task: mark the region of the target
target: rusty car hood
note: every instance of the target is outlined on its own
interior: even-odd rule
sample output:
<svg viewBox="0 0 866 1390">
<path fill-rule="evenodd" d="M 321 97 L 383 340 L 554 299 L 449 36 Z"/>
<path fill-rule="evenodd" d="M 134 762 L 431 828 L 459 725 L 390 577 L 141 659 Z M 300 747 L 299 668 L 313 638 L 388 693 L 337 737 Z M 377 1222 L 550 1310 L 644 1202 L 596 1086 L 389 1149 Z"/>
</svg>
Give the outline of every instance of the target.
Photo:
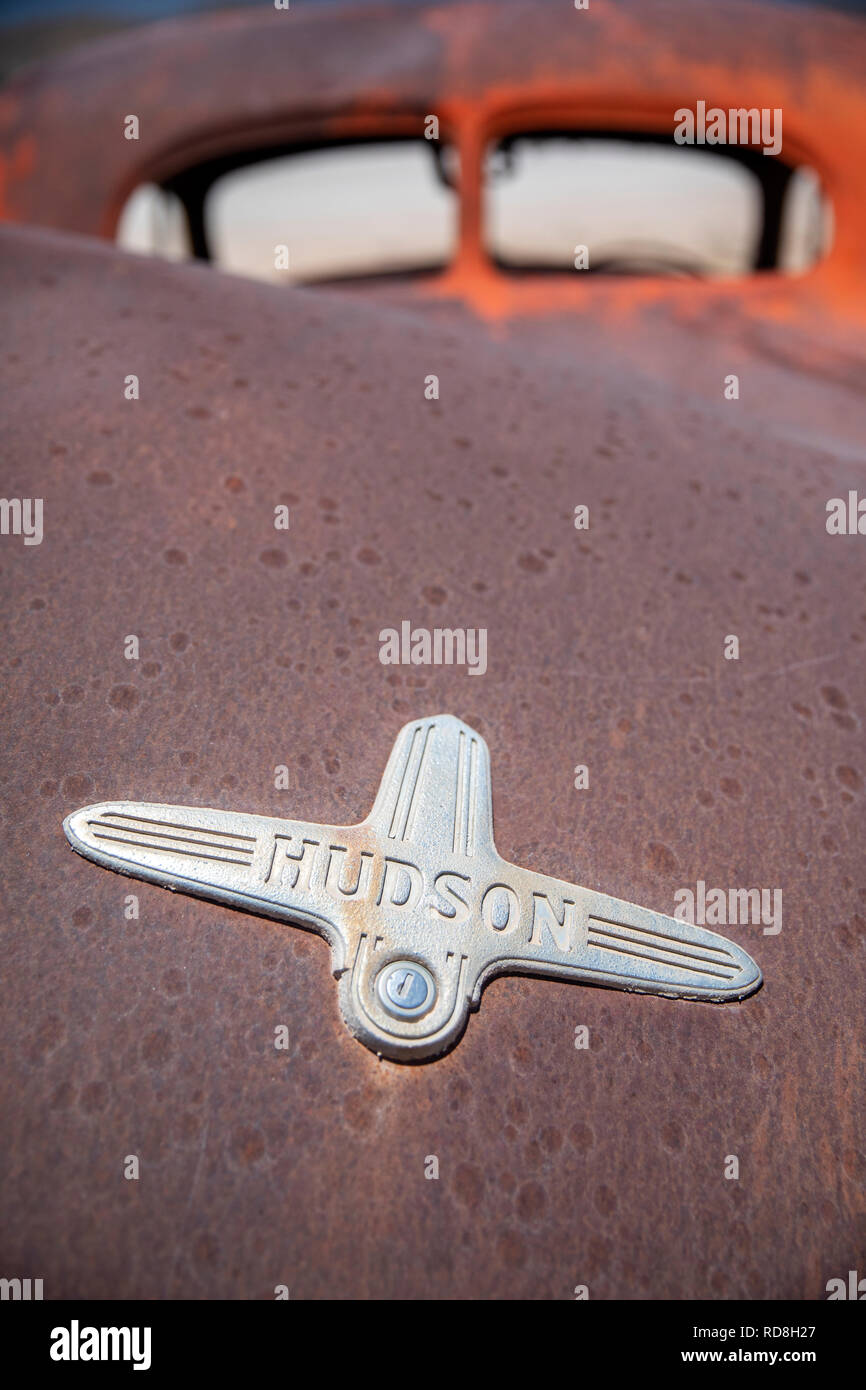
<svg viewBox="0 0 866 1390">
<path fill-rule="evenodd" d="M 653 378 L 609 341 L 596 354 L 493 338 L 487 329 L 317 291 L 287 291 L 137 258 L 84 238 L 8 227 L 3 232 L 5 494 L 45 498 L 44 543 L 2 538 L 5 760 L 2 780 L 4 1249 L 7 1264 L 43 1274 L 47 1297 L 267 1297 L 285 1283 L 294 1297 L 568 1297 L 577 1283 L 599 1298 L 818 1298 L 828 1277 L 856 1266 L 866 1236 L 863 997 L 866 897 L 863 860 L 865 594 L 859 540 L 826 534 L 825 501 L 863 483 L 863 470 L 829 427 L 823 444 L 790 435 L 784 407 L 706 398 L 683 381 Z M 133 797 L 343 824 L 361 817 L 398 729 L 432 709 L 451 709 L 496 748 L 496 842 L 505 858 L 668 912 L 683 885 L 771 885 L 784 891 L 784 929 L 727 928 L 759 961 L 766 983 L 752 999 L 722 1007 L 516 978 L 493 981 L 459 1048 L 425 1067 L 378 1061 L 343 1029 L 323 941 L 277 924 L 108 875 L 70 853 L 60 822 L 84 803 Z M 457 669 L 382 666 L 377 635 L 402 620 L 488 629 L 489 669 L 481 680 Z M 844 400 L 852 435 L 864 408 L 845 384 L 827 383 L 826 414 Z M 139 1154 L 144 1181 L 121 1181 L 126 1154 Z M 723 660 L 724 634 L 740 634 L 741 660 Z M 274 505 L 291 507 L 290 531 L 273 531 Z M 577 503 L 591 506 L 590 530 L 573 529 Z M 140 636 L 141 660 L 123 660 L 126 635 Z M 123 377 L 140 378 L 141 400 L 124 401 Z M 741 1181 L 722 1180 L 729 1154 L 740 1156 Z M 424 378 L 439 375 L 440 400 L 424 400 Z M 575 765 L 590 767 L 590 789 L 574 790 Z M 274 1051 L 274 1027 L 285 1024 L 292 1047 Z M 139 895 L 140 919 L 124 919 L 127 893 Z M 439 1156 L 440 1180 L 424 1181 L 427 1156 Z M 290 790 L 275 789 L 275 766 L 288 767 Z M 577 1026 L 589 1028 L 589 1049 L 574 1049 Z"/>
</svg>

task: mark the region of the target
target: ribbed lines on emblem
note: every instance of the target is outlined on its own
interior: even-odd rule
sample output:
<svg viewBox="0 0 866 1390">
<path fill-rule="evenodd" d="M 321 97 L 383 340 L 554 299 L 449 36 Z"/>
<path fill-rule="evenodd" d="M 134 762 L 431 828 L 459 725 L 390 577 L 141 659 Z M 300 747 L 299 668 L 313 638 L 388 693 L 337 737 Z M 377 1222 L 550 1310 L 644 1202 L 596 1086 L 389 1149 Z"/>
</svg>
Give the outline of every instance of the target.
<svg viewBox="0 0 866 1390">
<path fill-rule="evenodd" d="M 187 857 L 199 858 L 246 867 L 251 864 L 256 842 L 254 837 L 203 827 L 196 827 L 122 813 L 106 812 L 99 818 L 89 821 L 88 826 L 94 840 Z"/>
<path fill-rule="evenodd" d="M 453 852 L 469 857 L 473 856 L 474 848 L 477 807 L 478 740 L 474 737 L 467 738 L 462 729 L 459 733 L 453 840 Z"/>
<path fill-rule="evenodd" d="M 410 838 L 413 829 L 427 759 L 435 724 L 417 726 L 413 730 L 397 793 L 388 838 L 404 841 Z"/>
<path fill-rule="evenodd" d="M 644 928 L 610 921 L 597 916 L 589 915 L 588 944 L 614 953 L 651 961 L 675 969 L 725 980 L 734 980 L 741 969 L 729 951 L 719 947 L 689 943 L 677 943 L 676 939 Z"/>
</svg>

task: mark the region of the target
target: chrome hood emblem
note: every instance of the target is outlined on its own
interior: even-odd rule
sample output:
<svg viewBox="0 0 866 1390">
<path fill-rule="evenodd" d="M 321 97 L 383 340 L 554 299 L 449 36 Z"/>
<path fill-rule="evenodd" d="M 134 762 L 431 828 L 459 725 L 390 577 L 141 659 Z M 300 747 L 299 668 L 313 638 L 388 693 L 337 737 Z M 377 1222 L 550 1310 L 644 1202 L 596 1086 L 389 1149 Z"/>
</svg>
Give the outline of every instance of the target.
<svg viewBox="0 0 866 1390">
<path fill-rule="evenodd" d="M 677 997 L 721 1002 L 743 998 L 761 984 L 761 970 L 742 948 L 710 930 L 503 861 L 494 847 L 489 753 L 484 738 L 450 714 L 407 723 L 395 742 L 371 814 L 357 826 L 329 826 L 226 811 L 124 801 L 98 803 L 74 812 L 63 823 L 75 851 L 112 870 L 315 930 L 330 943 L 342 1014 L 352 1035 L 378 1054 L 400 1061 L 433 1058 L 458 1039 L 488 980 L 504 973 L 532 974 Z"/>
</svg>

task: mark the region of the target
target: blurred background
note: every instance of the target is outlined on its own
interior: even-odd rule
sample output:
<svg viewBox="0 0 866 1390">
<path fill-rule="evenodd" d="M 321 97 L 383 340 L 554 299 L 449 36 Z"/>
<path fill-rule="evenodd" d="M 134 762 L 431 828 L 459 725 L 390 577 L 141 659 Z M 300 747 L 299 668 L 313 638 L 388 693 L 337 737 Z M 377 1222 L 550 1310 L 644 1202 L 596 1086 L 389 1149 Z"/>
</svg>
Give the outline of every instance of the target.
<svg viewBox="0 0 866 1390">
<path fill-rule="evenodd" d="M 485 251 L 498 268 L 524 273 L 570 271 L 577 243 L 592 246 L 592 272 L 720 278 L 765 268 L 796 275 L 815 265 L 833 244 L 833 211 L 813 170 L 802 164 L 785 168 L 779 227 L 769 251 L 764 243 L 769 162 L 719 157 L 719 149 L 678 146 L 645 136 L 550 132 L 512 136 L 487 150 L 484 169 Z M 424 276 L 448 268 L 458 241 L 457 155 L 447 142 L 429 142 L 420 135 L 416 139 L 358 141 L 247 156 L 172 183 L 142 183 L 127 199 L 116 230 L 116 241 L 126 249 L 176 260 L 200 257 L 231 273 L 264 280 L 306 283 L 388 276 Z M 259 0 L 37 0 L 7 0 L 0 10 L 0 82 L 29 64 L 88 41 L 175 16 L 263 6 Z M 866 0 L 813 0 L 809 5 L 866 14 Z M 323 8 L 336 0 L 292 0 L 292 9 Z M 275 264 L 274 247 L 291 244 L 290 265 Z M 777 7 L 790 10 L 793 25 L 801 0 L 776 0 Z M 414 6 L 420 0 L 389 0 L 394 7 Z M 692 0 L 696 8 L 715 0 Z"/>
<path fill-rule="evenodd" d="M 22 64 L 98 36 L 176 15 L 247 7 L 260 9 L 265 0 L 1 0 L 0 9 L 0 82 Z M 769 0 L 789 9 L 806 3 L 812 8 L 822 7 L 866 15 L 866 0 Z M 291 0 L 292 8 L 307 8 L 350 3 L 354 0 Z M 423 0 L 383 0 L 391 5 L 404 7 L 420 4 Z M 693 4 L 713 4 L 715 0 L 692 0 Z M 539 0 L 540 4 L 557 2 L 553 0 Z M 455 0 L 439 0 L 447 5 Z"/>
</svg>

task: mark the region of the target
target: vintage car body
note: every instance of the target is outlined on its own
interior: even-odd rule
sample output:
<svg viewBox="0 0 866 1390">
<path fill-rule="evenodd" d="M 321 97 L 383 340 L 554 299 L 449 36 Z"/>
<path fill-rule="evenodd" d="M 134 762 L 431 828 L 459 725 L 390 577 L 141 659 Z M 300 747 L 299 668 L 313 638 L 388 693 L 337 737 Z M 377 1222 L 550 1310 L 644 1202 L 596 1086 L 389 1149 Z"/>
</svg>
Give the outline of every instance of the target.
<svg viewBox="0 0 866 1390">
<path fill-rule="evenodd" d="M 270 14 L 154 26 L 23 75 L 1 94 L 4 218 L 0 244 L 4 320 L 4 496 L 45 499 L 43 544 L 0 536 L 6 753 L 0 796 L 4 832 L 3 1273 L 44 1278 L 45 1297 L 270 1298 L 284 1285 L 294 1298 L 571 1298 L 579 1285 L 593 1298 L 824 1298 L 827 1281 L 864 1267 L 866 1208 L 864 1117 L 864 536 L 828 534 L 826 501 L 864 491 L 863 440 L 863 27 L 840 17 L 658 3 L 550 13 L 513 5 L 309 14 L 277 43 Z M 682 887 L 760 887 L 783 892 L 784 922 L 719 926 L 757 958 L 766 983 L 752 999 L 720 1007 L 519 978 L 495 980 L 457 1048 L 425 1066 L 378 1061 L 342 1027 L 325 943 L 304 933 L 109 874 L 70 854 L 60 822 L 83 803 L 130 797 L 346 823 L 364 816 L 395 733 L 410 717 L 449 709 L 483 733 L 493 753 L 496 844 L 506 858 L 670 913 Z M 483 128 L 555 108 L 599 123 L 655 126 L 708 90 L 722 104 L 784 105 L 787 137 L 822 174 L 836 206 L 833 252 L 798 281 L 767 273 L 729 284 L 506 279 L 480 256 L 474 179 Z M 456 133 L 465 163 L 459 260 L 436 282 L 289 291 L 123 253 L 107 243 L 127 191 L 227 142 L 379 130 L 438 109 Z M 381 665 L 378 632 L 402 621 L 488 629 L 488 673 Z M 112 127 L 132 105 L 143 116 L 140 146 L 122 141 Z M 724 400 L 724 373 L 740 374 L 741 399 Z M 273 530 L 275 505 L 291 507 L 290 531 Z M 591 507 L 590 530 L 574 530 L 575 505 Z M 723 659 L 726 635 L 739 635 L 740 660 Z M 139 376 L 140 400 L 123 398 L 127 374 Z M 440 399 L 424 399 L 427 374 L 439 375 Z M 575 765 L 589 767 L 589 789 L 574 789 Z M 140 660 L 124 659 L 128 635 L 139 636 Z"/>
<path fill-rule="evenodd" d="M 782 302 L 817 300 L 864 316 L 866 223 L 866 139 L 862 127 L 862 75 L 866 44 L 862 26 L 838 15 L 806 11 L 795 16 L 734 0 L 721 8 L 663 0 L 648 5 L 626 0 L 576 14 L 517 0 L 499 3 L 478 3 L 401 9 L 386 5 L 294 13 L 240 11 L 193 21 L 169 21 L 97 44 L 25 73 L 6 90 L 2 111 L 3 217 L 97 235 L 113 236 L 124 200 L 138 183 L 168 180 L 217 162 L 283 145 L 419 135 L 430 111 L 460 154 L 460 236 L 454 263 L 426 294 L 458 298 L 494 316 L 586 303 L 585 276 L 560 277 L 552 287 L 529 278 L 498 275 L 482 245 L 482 154 L 488 140 L 520 131 L 567 129 L 637 132 L 671 138 L 674 111 L 707 99 L 720 108 L 780 108 L 784 113 L 784 150 L 787 163 L 807 162 L 818 171 L 834 205 L 837 227 L 831 255 L 798 287 L 786 286 Z M 756 148 L 738 152 L 769 179 L 774 165 Z M 121 139 L 124 115 L 132 110 L 140 119 L 139 139 Z M 757 282 L 738 289 L 763 301 L 768 287 Z M 83 165 L 74 156 L 84 148 L 94 153 Z M 765 225 L 764 237 L 771 241 L 779 228 Z M 759 262 L 766 263 L 771 247 L 760 247 Z"/>
</svg>

